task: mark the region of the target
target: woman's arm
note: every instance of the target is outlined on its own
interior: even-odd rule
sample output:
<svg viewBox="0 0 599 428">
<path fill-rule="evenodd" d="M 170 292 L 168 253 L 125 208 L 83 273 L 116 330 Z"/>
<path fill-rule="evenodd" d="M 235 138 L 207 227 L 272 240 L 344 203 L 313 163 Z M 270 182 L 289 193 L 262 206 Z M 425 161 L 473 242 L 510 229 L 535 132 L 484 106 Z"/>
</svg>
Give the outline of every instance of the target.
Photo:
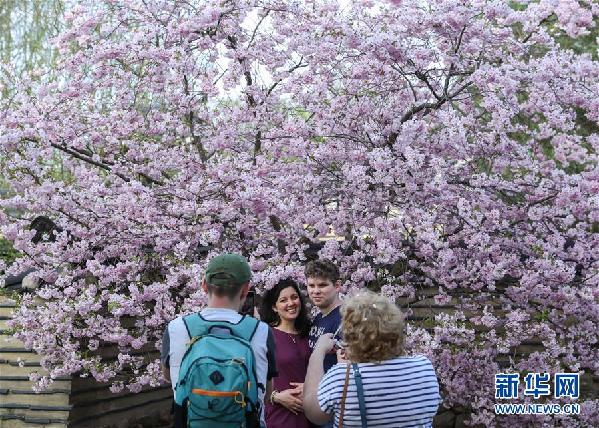
<svg viewBox="0 0 599 428">
<path fill-rule="evenodd" d="M 322 411 L 318 402 L 317 394 L 320 381 L 324 375 L 323 362 L 326 353 L 333 349 L 334 344 L 333 335 L 329 333 L 320 336 L 310 357 L 303 391 L 304 395 L 303 399 L 304 413 L 309 420 L 318 425 L 322 425 L 326 423 L 330 420 L 332 415 L 326 413 Z"/>
</svg>

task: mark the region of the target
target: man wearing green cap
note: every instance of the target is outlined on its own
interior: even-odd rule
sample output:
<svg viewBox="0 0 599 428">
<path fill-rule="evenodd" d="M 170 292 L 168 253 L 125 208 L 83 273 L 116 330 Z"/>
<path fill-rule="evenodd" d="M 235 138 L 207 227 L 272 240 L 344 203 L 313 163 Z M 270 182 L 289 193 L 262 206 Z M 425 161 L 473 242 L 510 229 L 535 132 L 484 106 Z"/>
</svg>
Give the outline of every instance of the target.
<svg viewBox="0 0 599 428">
<path fill-rule="evenodd" d="M 238 313 L 249 291 L 251 275 L 251 270 L 245 258 L 238 254 L 225 253 L 211 259 L 206 268 L 201 287 L 208 295 L 208 305 L 198 314 L 203 323 L 207 322 L 222 325 L 237 325 L 241 323 L 244 317 Z M 277 376 L 275 361 L 275 350 L 274 339 L 268 325 L 259 321 L 250 342 L 255 360 L 256 377 L 258 384 L 258 396 L 261 408 L 264 409 L 264 395 L 269 396 L 271 389 L 272 378 Z M 166 379 L 171 381 L 174 391 L 179 375 L 179 369 L 190 341 L 189 324 L 181 316 L 169 322 L 164 334 L 161 352 L 161 359 Z M 260 416 L 262 427 L 265 427 L 263 410 Z"/>
</svg>

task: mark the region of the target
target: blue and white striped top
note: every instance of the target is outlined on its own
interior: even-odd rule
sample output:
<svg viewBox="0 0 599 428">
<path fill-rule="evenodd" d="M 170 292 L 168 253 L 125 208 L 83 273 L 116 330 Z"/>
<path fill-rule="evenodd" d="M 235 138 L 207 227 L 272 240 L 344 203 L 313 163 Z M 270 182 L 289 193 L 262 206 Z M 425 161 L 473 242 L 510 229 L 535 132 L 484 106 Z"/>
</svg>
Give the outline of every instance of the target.
<svg viewBox="0 0 599 428">
<path fill-rule="evenodd" d="M 395 358 L 381 363 L 362 363 L 358 365 L 362 376 L 368 428 L 431 427 L 433 418 L 441 401 L 438 382 L 433 366 L 425 356 Z M 325 374 L 318 387 L 318 399 L 321 410 L 326 413 L 334 414 L 334 426 L 338 427 L 341 400 L 346 371 L 346 364 L 336 364 Z M 353 371 L 351 370 L 346 400 L 343 427 L 361 427 L 360 413 Z"/>
</svg>

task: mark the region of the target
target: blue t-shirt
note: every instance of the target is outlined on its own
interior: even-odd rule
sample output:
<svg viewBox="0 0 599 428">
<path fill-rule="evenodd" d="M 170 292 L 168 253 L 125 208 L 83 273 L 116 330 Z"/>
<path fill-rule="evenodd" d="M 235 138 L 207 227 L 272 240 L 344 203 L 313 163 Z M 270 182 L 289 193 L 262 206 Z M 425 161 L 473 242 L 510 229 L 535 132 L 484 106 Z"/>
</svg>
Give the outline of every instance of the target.
<svg viewBox="0 0 599 428">
<path fill-rule="evenodd" d="M 314 319 L 309 334 L 309 345 L 311 350 L 313 350 L 317 340 L 322 334 L 329 333 L 335 333 L 335 332 L 341 323 L 340 305 L 324 316 L 324 318 L 320 312 Z M 325 374 L 333 365 L 337 364 L 337 358 L 336 353 L 326 354 L 323 365 Z"/>
</svg>

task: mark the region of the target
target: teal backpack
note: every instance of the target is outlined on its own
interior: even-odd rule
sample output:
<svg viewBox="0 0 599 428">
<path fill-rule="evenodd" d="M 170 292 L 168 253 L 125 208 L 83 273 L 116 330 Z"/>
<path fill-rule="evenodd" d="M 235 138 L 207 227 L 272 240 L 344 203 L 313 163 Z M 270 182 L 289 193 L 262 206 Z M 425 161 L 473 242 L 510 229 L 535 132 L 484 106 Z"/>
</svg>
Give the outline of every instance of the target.
<svg viewBox="0 0 599 428">
<path fill-rule="evenodd" d="M 175 402 L 186 410 L 188 428 L 260 428 L 260 410 L 255 358 L 251 346 L 251 342 L 260 322 L 252 317 L 244 316 L 236 324 L 225 321 L 208 321 L 202 318 L 200 314 L 192 314 L 183 318 L 191 340 L 181 363 L 178 382 L 175 391 Z"/>
</svg>

